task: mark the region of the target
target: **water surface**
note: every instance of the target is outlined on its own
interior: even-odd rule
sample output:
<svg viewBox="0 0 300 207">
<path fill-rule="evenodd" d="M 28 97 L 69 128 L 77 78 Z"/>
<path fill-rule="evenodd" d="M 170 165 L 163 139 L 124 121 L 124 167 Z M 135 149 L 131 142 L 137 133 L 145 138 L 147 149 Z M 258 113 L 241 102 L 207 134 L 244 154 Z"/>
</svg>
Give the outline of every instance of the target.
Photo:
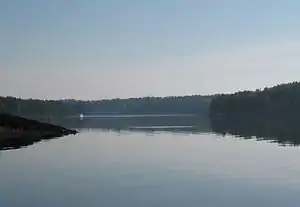
<svg viewBox="0 0 300 207">
<path fill-rule="evenodd" d="M 224 206 L 232 207 L 249 206 L 299 206 L 300 200 L 300 167 L 299 163 L 300 149 L 295 147 L 282 147 L 272 143 L 238 139 L 229 135 L 224 137 L 210 132 L 196 133 L 186 130 L 178 132 L 170 131 L 117 130 L 83 129 L 80 134 L 39 143 L 20 149 L 0 152 L 0 206 L 6 207 L 17 206 L 41 206 L 45 207 L 60 206 L 68 207 L 91 206 L 118 207 L 125 206 L 136 207 L 171 206 L 175 207 Z"/>
</svg>

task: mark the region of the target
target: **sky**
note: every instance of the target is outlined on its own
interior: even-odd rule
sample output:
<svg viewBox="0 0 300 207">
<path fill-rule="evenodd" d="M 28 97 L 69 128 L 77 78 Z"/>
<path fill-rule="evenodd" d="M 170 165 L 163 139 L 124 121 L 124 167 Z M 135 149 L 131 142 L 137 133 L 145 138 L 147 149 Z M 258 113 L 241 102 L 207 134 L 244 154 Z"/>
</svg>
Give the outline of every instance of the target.
<svg viewBox="0 0 300 207">
<path fill-rule="evenodd" d="M 265 87 L 287 82 L 300 80 L 300 1 L 284 0 L 166 0 L 25 0 L 0 0 L 0 96 L 15 96 L 24 98 L 57 99 L 69 98 L 76 99 L 99 99 L 150 96 L 163 96 L 226 93 Z"/>
</svg>

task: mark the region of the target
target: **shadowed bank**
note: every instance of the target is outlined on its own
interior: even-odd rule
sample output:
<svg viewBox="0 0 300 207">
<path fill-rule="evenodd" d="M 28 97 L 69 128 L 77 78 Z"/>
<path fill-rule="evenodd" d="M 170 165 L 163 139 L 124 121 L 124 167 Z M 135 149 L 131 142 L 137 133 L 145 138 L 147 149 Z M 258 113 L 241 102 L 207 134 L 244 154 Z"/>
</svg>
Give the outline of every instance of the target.
<svg viewBox="0 0 300 207">
<path fill-rule="evenodd" d="M 0 114 L 0 150 L 15 149 L 33 144 L 34 143 L 42 140 L 51 139 L 77 133 L 77 130 L 72 130 L 62 127 L 50 124 L 43 123 L 33 120 L 26 119 L 21 117 L 12 116 L 8 114 Z"/>
</svg>

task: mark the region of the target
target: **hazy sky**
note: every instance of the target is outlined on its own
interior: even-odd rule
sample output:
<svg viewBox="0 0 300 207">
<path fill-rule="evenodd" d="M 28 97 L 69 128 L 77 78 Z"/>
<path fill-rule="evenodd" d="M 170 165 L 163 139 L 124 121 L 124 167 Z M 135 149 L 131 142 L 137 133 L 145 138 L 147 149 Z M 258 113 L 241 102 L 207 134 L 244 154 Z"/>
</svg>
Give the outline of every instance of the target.
<svg viewBox="0 0 300 207">
<path fill-rule="evenodd" d="M 300 1 L 250 0 L 81 0 L 0 0 L 0 96 L 10 96 L 57 99 L 61 98 L 94 99 L 121 97 L 180 95 L 190 94 L 207 94 L 259 88 L 285 82 L 300 80 Z"/>
</svg>

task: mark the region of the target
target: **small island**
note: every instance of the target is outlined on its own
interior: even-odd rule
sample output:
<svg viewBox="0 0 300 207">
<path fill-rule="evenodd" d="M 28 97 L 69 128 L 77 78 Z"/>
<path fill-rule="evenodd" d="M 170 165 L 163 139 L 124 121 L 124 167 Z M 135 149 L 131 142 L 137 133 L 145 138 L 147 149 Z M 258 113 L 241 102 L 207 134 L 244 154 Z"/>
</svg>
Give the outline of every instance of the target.
<svg viewBox="0 0 300 207">
<path fill-rule="evenodd" d="M 0 116 L 0 150 L 16 149 L 33 144 L 33 143 L 38 142 L 44 140 L 51 139 L 68 135 L 75 134 L 78 132 L 75 130 L 67 129 L 63 127 L 45 123 L 37 122 L 39 121 L 32 120 L 17 116 L 13 116 L 8 114 L 2 113 Z"/>
</svg>

